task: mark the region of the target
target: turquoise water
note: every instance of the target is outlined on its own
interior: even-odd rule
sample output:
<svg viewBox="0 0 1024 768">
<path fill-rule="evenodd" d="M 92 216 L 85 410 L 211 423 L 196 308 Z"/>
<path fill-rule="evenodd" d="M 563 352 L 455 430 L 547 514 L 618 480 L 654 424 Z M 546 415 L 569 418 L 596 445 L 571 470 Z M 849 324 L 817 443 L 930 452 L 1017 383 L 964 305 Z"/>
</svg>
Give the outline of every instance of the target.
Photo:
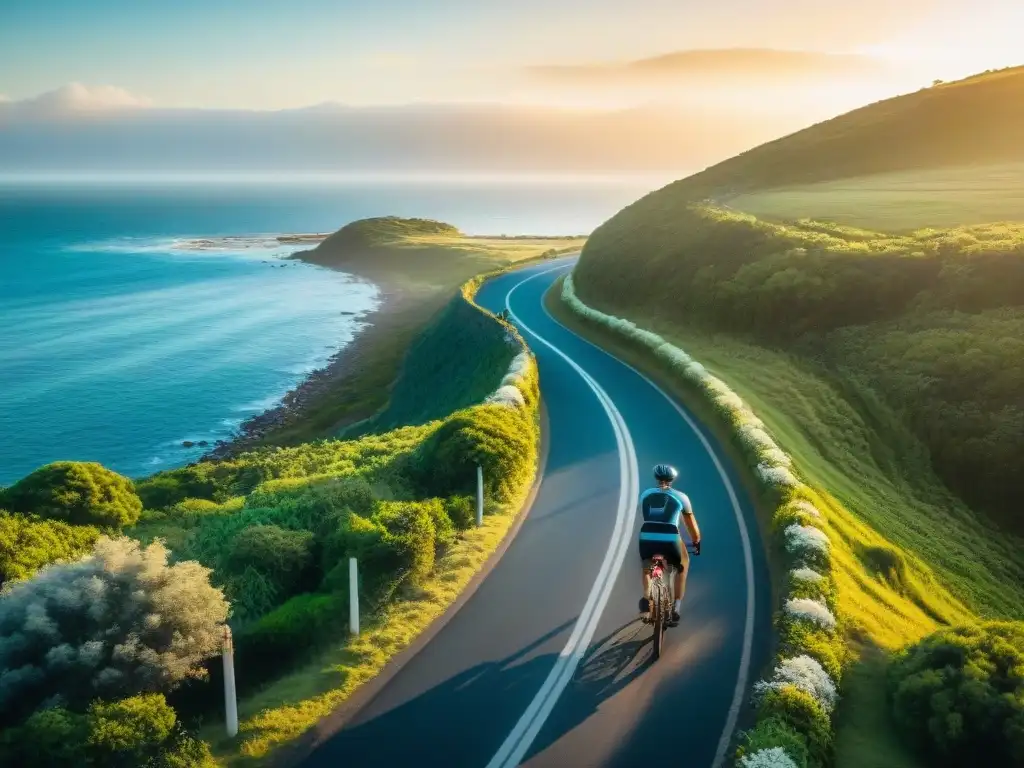
<svg viewBox="0 0 1024 768">
<path fill-rule="evenodd" d="M 282 395 L 351 340 L 376 305 L 378 289 L 341 273 L 278 259 L 289 249 L 274 247 L 199 252 L 182 250 L 180 240 L 196 237 L 330 231 L 363 216 L 393 214 L 445 219 L 474 234 L 556 234 L 586 232 L 646 190 L 633 185 L 544 186 L 261 184 L 178 184 L 165 185 L 0 186 L 0 484 L 8 483 L 53 460 L 95 460 L 132 477 L 193 461 L 206 449 L 181 447 L 183 441 L 228 439 L 243 420 L 275 404 Z"/>
</svg>

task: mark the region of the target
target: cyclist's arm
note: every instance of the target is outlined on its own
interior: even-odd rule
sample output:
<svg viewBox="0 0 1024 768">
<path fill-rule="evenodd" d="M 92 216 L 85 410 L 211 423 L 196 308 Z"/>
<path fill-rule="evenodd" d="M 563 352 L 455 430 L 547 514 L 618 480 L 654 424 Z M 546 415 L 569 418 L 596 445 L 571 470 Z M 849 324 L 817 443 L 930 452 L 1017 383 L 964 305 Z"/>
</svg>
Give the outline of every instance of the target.
<svg viewBox="0 0 1024 768">
<path fill-rule="evenodd" d="M 701 541 L 701 536 L 698 524 L 688 497 L 684 496 L 684 502 L 682 518 L 690 538 L 692 544 L 696 545 Z"/>
</svg>

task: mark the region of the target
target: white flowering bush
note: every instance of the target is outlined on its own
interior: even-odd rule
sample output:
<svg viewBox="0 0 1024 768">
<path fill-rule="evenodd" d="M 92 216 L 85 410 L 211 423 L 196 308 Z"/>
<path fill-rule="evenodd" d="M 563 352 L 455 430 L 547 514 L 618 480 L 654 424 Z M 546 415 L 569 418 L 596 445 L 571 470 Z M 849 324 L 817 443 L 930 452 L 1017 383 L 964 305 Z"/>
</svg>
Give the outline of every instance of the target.
<svg viewBox="0 0 1024 768">
<path fill-rule="evenodd" d="M 782 660 L 775 668 L 771 680 L 757 682 L 754 687 L 755 700 L 759 700 L 767 690 L 778 689 L 785 685 L 793 685 L 810 694 L 828 713 L 833 710 L 838 699 L 838 695 L 835 683 L 817 660 L 806 655 Z"/>
<path fill-rule="evenodd" d="M 788 488 L 794 488 L 798 486 L 799 482 L 794 474 L 788 467 L 763 463 L 759 463 L 756 468 L 756 471 L 761 480 L 767 485 Z"/>
<path fill-rule="evenodd" d="M 774 440 L 767 434 L 762 424 L 756 423 L 746 418 L 737 431 L 738 436 L 742 444 L 755 452 L 760 451 L 765 451 L 778 450 L 778 447 Z"/>
<path fill-rule="evenodd" d="M 513 385 L 514 386 L 521 386 L 525 379 L 532 363 L 530 353 L 524 350 L 517 354 L 510 363 L 508 370 L 501 382 L 501 386 Z"/>
<path fill-rule="evenodd" d="M 790 577 L 798 581 L 815 583 L 823 580 L 823 575 L 813 569 L 806 567 L 801 567 L 790 571 Z"/>
<path fill-rule="evenodd" d="M 742 768 L 800 768 L 797 764 L 792 760 L 782 747 L 771 747 L 740 757 L 739 764 Z"/>
<path fill-rule="evenodd" d="M 514 385 L 508 384 L 500 387 L 493 393 L 485 399 L 485 403 L 503 405 L 511 407 L 521 407 L 525 405 L 525 399 L 521 391 Z"/>
<path fill-rule="evenodd" d="M 827 629 L 834 629 L 837 623 L 835 617 L 825 604 L 817 600 L 806 598 L 794 598 L 786 601 L 784 605 L 785 613 L 796 619 L 810 622 Z"/>
<path fill-rule="evenodd" d="M 42 705 L 66 704 L 80 709 L 96 698 L 115 699 L 140 693 L 168 691 L 188 678 L 202 676 L 202 662 L 219 652 L 228 605 L 221 591 L 210 585 L 209 570 L 192 561 L 168 565 L 168 551 L 158 542 L 145 548 L 131 539 L 101 537 L 89 557 L 74 563 L 47 566 L 32 578 L 12 585 L 0 595 L 0 724 L 15 715 L 30 712 Z"/>
<path fill-rule="evenodd" d="M 831 548 L 827 534 L 814 524 L 824 516 L 805 496 L 813 496 L 813 491 L 800 482 L 791 457 L 777 444 L 764 424 L 726 383 L 709 373 L 700 363 L 659 336 L 639 328 L 635 324 L 588 307 L 576 296 L 571 274 L 563 281 L 562 300 L 577 314 L 643 346 L 704 396 L 730 428 L 749 459 L 752 472 L 779 500 L 773 519 L 774 530 L 780 531 L 785 549 L 798 563 L 789 575 L 789 595 L 779 620 L 781 657 L 771 680 L 760 682 L 754 689 L 762 701 L 756 725 L 738 750 L 737 765 L 743 768 L 802 768 L 826 764 L 832 736 L 829 716 L 838 697 L 837 685 L 846 654 L 841 636 L 836 632 L 837 620 L 829 605 L 835 604 L 834 586 L 830 578 Z M 817 718 L 806 718 L 805 704 L 819 710 Z"/>
<path fill-rule="evenodd" d="M 485 399 L 485 403 L 521 408 L 526 405 L 526 398 L 523 391 L 529 388 L 528 379 L 533 361 L 529 351 L 523 350 L 513 358 L 506 374 L 497 390 Z"/>
<path fill-rule="evenodd" d="M 819 528 L 812 526 L 805 526 L 798 523 L 792 523 L 784 529 L 785 545 L 787 552 L 809 565 L 820 564 L 827 564 L 830 560 L 830 542 L 826 534 Z"/>
</svg>

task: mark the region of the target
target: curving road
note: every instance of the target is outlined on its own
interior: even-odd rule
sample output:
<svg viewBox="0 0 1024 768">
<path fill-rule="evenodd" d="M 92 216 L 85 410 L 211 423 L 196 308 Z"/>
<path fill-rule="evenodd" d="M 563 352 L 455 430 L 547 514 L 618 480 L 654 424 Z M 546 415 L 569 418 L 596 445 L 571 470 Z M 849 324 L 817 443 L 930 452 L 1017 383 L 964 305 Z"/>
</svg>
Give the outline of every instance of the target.
<svg viewBox="0 0 1024 768">
<path fill-rule="evenodd" d="M 653 765 L 664 760 L 694 768 L 722 765 L 752 676 L 767 659 L 770 617 L 768 581 L 751 505 L 731 468 L 685 411 L 640 374 L 558 324 L 543 308 L 544 292 L 574 261 L 568 259 L 510 273 L 484 284 L 477 301 L 495 312 L 507 307 L 536 354 L 548 417 L 548 456 L 542 482 L 517 537 L 471 597 L 429 642 L 396 671 L 372 698 L 332 727 L 338 728 L 302 764 L 308 768 L 335 766 L 417 765 L 480 768 Z M 648 483 L 650 466 L 671 461 L 681 470 L 678 486 L 690 496 L 702 531 L 705 553 L 693 560 L 680 627 L 669 630 L 662 659 L 650 665 L 651 630 L 636 619 L 639 590 L 636 496 Z"/>
</svg>

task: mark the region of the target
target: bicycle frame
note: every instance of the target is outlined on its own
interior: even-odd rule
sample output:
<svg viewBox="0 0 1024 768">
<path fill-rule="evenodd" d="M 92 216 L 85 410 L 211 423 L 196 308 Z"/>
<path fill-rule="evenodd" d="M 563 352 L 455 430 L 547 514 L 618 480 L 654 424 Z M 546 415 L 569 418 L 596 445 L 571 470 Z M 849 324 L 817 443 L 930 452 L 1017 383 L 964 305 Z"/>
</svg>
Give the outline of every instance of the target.
<svg viewBox="0 0 1024 768">
<path fill-rule="evenodd" d="M 650 576 L 650 616 L 649 621 L 653 626 L 654 631 L 653 640 L 653 660 L 659 659 L 662 651 L 665 630 L 669 623 L 673 611 L 671 586 L 666 579 L 667 574 L 674 569 L 667 561 L 663 555 L 656 555 L 651 559 Z M 688 545 L 687 550 L 690 554 L 697 555 L 696 550 Z"/>
</svg>

